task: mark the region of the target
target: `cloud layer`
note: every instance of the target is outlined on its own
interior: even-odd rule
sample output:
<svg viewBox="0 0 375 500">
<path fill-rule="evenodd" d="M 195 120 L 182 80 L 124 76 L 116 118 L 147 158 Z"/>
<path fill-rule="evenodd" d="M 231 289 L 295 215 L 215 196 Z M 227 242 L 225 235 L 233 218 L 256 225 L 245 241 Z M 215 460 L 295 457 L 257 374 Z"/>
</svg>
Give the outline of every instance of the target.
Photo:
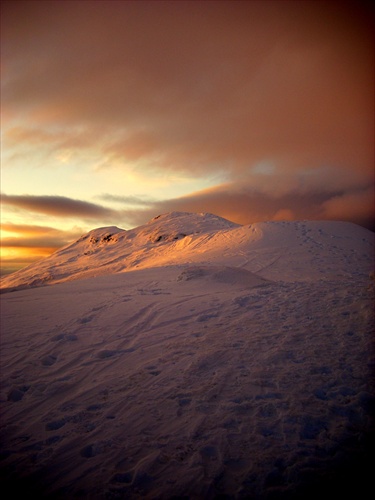
<svg viewBox="0 0 375 500">
<path fill-rule="evenodd" d="M 372 209 L 374 205 L 374 194 L 371 186 L 348 193 L 343 190 L 320 189 L 312 192 L 296 189 L 290 192 L 281 190 L 271 195 L 238 183 L 227 183 L 185 196 L 158 201 L 133 197 L 122 197 L 104 194 L 99 198 L 118 204 L 118 208 L 110 208 L 100 205 L 66 197 L 50 196 L 16 196 L 2 195 L 3 205 L 25 213 L 30 211 L 43 215 L 52 215 L 56 217 L 68 217 L 76 221 L 85 220 L 89 223 L 116 225 L 126 228 L 144 224 L 158 213 L 164 213 L 172 211 L 211 212 L 241 224 L 257 221 L 291 219 L 331 219 L 352 221 L 373 229 Z M 41 226 L 2 224 L 3 230 L 20 233 L 33 237 L 35 233 L 46 235 L 58 230 Z"/>
<path fill-rule="evenodd" d="M 115 212 L 108 208 L 92 203 L 86 201 L 78 200 L 60 196 L 47 196 L 25 195 L 12 195 L 2 194 L 1 198 L 4 205 L 8 205 L 28 211 L 60 217 L 74 217 L 94 219 L 98 220 L 109 219 L 115 215 Z"/>
<path fill-rule="evenodd" d="M 86 147 L 96 139 L 104 153 L 126 161 L 143 160 L 159 168 L 201 171 L 225 169 L 233 176 L 259 161 L 269 159 L 288 172 L 331 165 L 356 169 L 363 176 L 368 175 L 372 152 L 372 115 L 373 83 L 370 26 L 364 22 L 364 12 L 353 3 L 315 2 L 52 2 L 21 2 L 6 3 L 4 19 L 3 54 L 5 71 L 3 92 L 3 105 L 10 117 L 21 113 L 33 123 L 33 129 L 9 128 L 8 136 L 17 135 L 33 141 L 59 140 L 66 147 Z"/>
</svg>

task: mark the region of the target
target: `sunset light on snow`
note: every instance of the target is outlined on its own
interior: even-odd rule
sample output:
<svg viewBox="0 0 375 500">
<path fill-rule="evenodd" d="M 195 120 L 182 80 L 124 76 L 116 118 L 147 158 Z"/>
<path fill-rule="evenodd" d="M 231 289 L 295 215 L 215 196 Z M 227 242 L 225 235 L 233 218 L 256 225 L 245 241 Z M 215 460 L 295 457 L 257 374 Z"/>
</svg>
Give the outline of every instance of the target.
<svg viewBox="0 0 375 500">
<path fill-rule="evenodd" d="M 345 220 L 374 230 L 374 194 L 373 9 L 369 2 L 301 1 L 176 1 L 5 1 L 1 3 L 1 202 L 2 274 L 6 274 L 46 256 L 94 228 L 115 225 L 126 230 L 144 223 L 158 214 L 171 211 L 210 212 L 241 224 L 270 220 Z"/>
<path fill-rule="evenodd" d="M 374 404 L 375 183 L 374 154 L 374 3 L 367 0 L 5 0 L 0 3 L 1 122 L 0 425 L 0 482 L 13 498 L 165 500 L 315 500 L 319 498 L 366 498 L 373 482 Z"/>
</svg>

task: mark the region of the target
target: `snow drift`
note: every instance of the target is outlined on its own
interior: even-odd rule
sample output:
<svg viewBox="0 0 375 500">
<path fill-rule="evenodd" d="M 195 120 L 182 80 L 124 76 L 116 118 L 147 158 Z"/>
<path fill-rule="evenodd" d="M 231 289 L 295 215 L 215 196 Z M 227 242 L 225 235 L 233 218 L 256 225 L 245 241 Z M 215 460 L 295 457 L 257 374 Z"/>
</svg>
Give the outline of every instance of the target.
<svg viewBox="0 0 375 500">
<path fill-rule="evenodd" d="M 44 260 L 3 279 L 1 297 L 1 476 L 3 487 L 17 494 L 56 499 L 219 499 L 297 499 L 344 493 L 359 497 L 369 487 L 374 424 L 374 328 L 373 233 L 347 222 L 271 222 L 240 226 L 210 214 L 171 213 L 159 217 L 128 232 L 115 227 L 96 229 Z"/>
</svg>

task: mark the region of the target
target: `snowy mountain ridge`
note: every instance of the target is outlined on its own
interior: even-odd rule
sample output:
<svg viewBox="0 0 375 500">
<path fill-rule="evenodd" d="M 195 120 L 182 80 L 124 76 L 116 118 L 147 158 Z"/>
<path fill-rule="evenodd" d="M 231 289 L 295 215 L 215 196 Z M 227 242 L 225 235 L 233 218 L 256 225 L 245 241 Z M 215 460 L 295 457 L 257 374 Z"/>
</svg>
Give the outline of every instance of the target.
<svg viewBox="0 0 375 500">
<path fill-rule="evenodd" d="M 215 215 L 207 213 L 172 212 L 156 216 L 144 225 L 126 231 L 114 226 L 94 229 L 83 235 L 75 242 L 57 251 L 46 258 L 3 278 L 0 285 L 3 290 L 29 288 L 96 276 L 169 265 L 214 264 L 245 269 L 268 279 L 298 280 L 314 273 L 318 279 L 331 274 L 348 276 L 360 272 L 372 270 L 372 258 L 374 250 L 374 233 L 352 223 L 328 221 L 271 221 L 242 226 Z"/>
</svg>

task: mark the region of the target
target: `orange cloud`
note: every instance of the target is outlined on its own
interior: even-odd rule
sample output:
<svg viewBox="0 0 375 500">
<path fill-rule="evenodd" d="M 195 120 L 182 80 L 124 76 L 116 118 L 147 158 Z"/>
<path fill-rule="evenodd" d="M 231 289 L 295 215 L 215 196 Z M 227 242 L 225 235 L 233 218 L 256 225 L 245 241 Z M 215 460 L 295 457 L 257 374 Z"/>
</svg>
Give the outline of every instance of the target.
<svg viewBox="0 0 375 500">
<path fill-rule="evenodd" d="M 374 231 L 375 226 L 375 217 L 372 188 L 368 188 L 351 195 L 343 196 L 342 191 L 337 191 L 325 189 L 299 193 L 298 191 L 283 192 L 277 195 L 255 190 L 239 183 L 227 183 L 178 198 L 155 202 L 147 208 L 140 210 L 127 210 L 123 212 L 125 218 L 135 225 L 142 224 L 157 214 L 173 211 L 210 212 L 221 216 L 239 224 L 246 224 L 259 221 L 272 220 L 287 220 L 296 219 L 307 220 L 336 219 L 350 221 L 364 226 Z M 345 203 L 346 199 L 350 201 L 349 205 Z"/>
<path fill-rule="evenodd" d="M 375 230 L 374 217 L 375 219 L 375 198 L 373 189 L 370 188 L 364 191 L 341 194 L 341 196 L 336 196 L 324 202 L 322 206 L 324 213 L 324 217 L 328 219 L 349 220 L 364 225 L 366 225 L 373 230 Z"/>
<path fill-rule="evenodd" d="M 47 9 L 44 2 L 16 2 L 5 5 L 3 30 L 5 75 L 2 108 L 19 110 L 39 130 L 28 136 L 29 141 L 55 141 L 54 128 L 65 139 L 66 145 L 81 141 L 89 147 L 85 135 L 105 153 L 110 152 L 129 162 L 143 158 L 162 169 L 192 171 L 196 173 L 225 169 L 235 176 L 251 165 L 270 157 L 288 173 L 328 164 L 368 174 L 372 171 L 373 143 L 373 59 L 371 30 L 360 9 L 351 3 L 271 2 L 81 2 L 53 2 Z M 86 130 L 80 137 L 76 130 Z"/>
<path fill-rule="evenodd" d="M 61 234 L 61 231 L 55 228 L 46 226 L 31 225 L 23 224 L 5 223 L 1 223 L 1 230 L 9 233 L 20 234 L 29 236 L 30 235 L 47 235 L 52 233 L 55 234 Z"/>
<path fill-rule="evenodd" d="M 295 220 L 296 218 L 295 214 L 292 210 L 288 209 L 280 209 L 274 214 L 273 219 L 274 220 Z"/>
</svg>

